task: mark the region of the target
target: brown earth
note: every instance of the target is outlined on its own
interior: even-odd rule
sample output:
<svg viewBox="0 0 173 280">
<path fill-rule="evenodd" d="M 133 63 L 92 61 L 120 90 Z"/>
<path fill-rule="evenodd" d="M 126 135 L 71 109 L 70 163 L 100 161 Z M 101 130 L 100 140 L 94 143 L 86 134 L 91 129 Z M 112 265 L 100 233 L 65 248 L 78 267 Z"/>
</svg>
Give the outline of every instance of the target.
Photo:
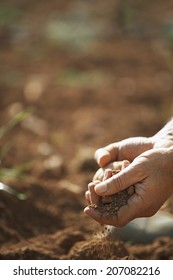
<svg viewBox="0 0 173 280">
<path fill-rule="evenodd" d="M 173 239 L 166 237 L 158 238 L 148 245 L 128 244 L 121 241 L 106 240 L 100 225 L 83 214 L 83 209 L 86 205 L 84 194 L 87 187 L 98 167 L 93 159 L 94 150 L 111 142 L 134 136 L 150 136 L 157 132 L 172 115 L 173 63 L 171 23 L 173 7 L 172 1 L 139 1 L 115 1 L 110 0 L 102 3 L 98 1 L 54 1 L 12 1 L 1 1 L 0 21 L 0 126 L 2 126 L 18 112 L 31 106 L 34 110 L 30 116 L 12 129 L 0 139 L 1 157 L 1 166 L 0 175 L 1 181 L 22 192 L 26 192 L 29 196 L 26 201 L 22 201 L 0 190 L 0 259 L 173 259 Z M 20 165 L 21 177 L 17 176 L 15 167 Z M 173 201 L 170 201 L 168 210 L 173 213 Z M 7 174 L 3 168 L 10 168 L 11 172 Z M 22 172 L 28 166 L 23 163 L 30 163 L 28 169 Z"/>
</svg>

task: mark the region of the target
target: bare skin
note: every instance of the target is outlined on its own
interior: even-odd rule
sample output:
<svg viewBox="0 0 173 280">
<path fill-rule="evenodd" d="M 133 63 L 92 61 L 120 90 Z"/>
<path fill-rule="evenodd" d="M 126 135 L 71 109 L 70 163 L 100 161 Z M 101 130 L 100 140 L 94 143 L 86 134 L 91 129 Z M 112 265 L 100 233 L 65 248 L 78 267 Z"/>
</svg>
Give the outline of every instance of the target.
<svg viewBox="0 0 173 280">
<path fill-rule="evenodd" d="M 130 138 L 107 146 L 96 151 L 95 156 L 98 164 L 102 167 L 113 161 L 124 160 L 129 160 L 131 163 L 124 169 L 110 178 L 108 171 L 103 182 L 94 182 L 89 184 L 89 189 L 86 193 L 86 197 L 89 202 L 92 203 L 98 200 L 100 196 L 112 195 L 133 185 L 135 186 L 135 192 L 128 201 L 127 205 L 122 206 L 116 215 L 104 216 L 94 209 L 87 207 L 85 208 L 84 212 L 97 221 L 103 224 L 113 225 L 119 227 L 123 226 L 132 220 L 139 217 L 148 217 L 154 215 L 168 198 L 173 194 L 173 118 L 167 125 L 154 136 L 149 138 L 141 137 Z"/>
</svg>

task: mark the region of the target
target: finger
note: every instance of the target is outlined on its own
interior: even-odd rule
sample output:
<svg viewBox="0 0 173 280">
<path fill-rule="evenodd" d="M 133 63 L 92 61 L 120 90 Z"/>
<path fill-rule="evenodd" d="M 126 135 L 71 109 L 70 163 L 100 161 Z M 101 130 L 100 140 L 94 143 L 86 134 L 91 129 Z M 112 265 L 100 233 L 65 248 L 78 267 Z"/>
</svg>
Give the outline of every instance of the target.
<svg viewBox="0 0 173 280">
<path fill-rule="evenodd" d="M 112 177 L 112 170 L 110 169 L 106 169 L 104 173 L 103 180 L 103 181 L 111 177 Z"/>
<path fill-rule="evenodd" d="M 98 204 L 100 199 L 102 198 L 96 193 L 94 187 L 95 189 L 95 183 L 90 183 L 88 187 L 89 187 L 89 200 L 91 204 Z"/>
<path fill-rule="evenodd" d="M 87 206 L 84 210 L 85 215 L 86 214 L 101 224 L 111 225 L 115 225 L 116 223 L 116 218 L 117 220 L 116 216 L 111 216 L 105 215 L 97 210 L 97 209 L 92 208 L 88 207 Z"/>
<path fill-rule="evenodd" d="M 90 196 L 89 191 L 86 191 L 85 194 L 85 199 L 89 202 L 87 203 L 91 203 L 90 200 Z"/>
<path fill-rule="evenodd" d="M 119 192 L 133 185 L 138 182 L 139 182 L 145 178 L 145 176 L 144 172 L 141 172 L 136 166 L 132 164 L 122 170 L 118 173 L 114 175 L 110 178 L 100 183 L 95 186 L 95 192 L 99 195 L 111 195 Z"/>
<path fill-rule="evenodd" d="M 130 165 L 130 162 L 128 160 L 124 160 L 122 161 L 122 165 L 121 169 L 123 169 Z"/>
<path fill-rule="evenodd" d="M 84 210 L 85 215 L 86 214 L 101 224 L 117 226 L 115 227 L 121 227 L 125 225 L 129 222 L 134 219 L 134 214 L 130 212 L 129 211 L 128 213 L 129 209 L 128 205 L 126 205 L 122 207 L 117 214 L 113 215 L 112 214 L 99 212 L 99 211 L 100 210 L 88 207 L 87 206 Z"/>
<path fill-rule="evenodd" d="M 103 180 L 105 176 L 105 172 L 108 168 L 110 170 L 119 168 L 120 170 L 121 168 L 121 162 L 113 162 L 109 164 L 108 164 L 104 167 L 98 169 L 93 178 L 93 182 L 94 181 L 98 180 L 103 181 Z"/>
<path fill-rule="evenodd" d="M 102 167 L 111 162 L 117 159 L 118 151 L 118 147 L 117 143 L 113 143 L 103 148 L 101 148 L 97 150 L 96 150 L 95 154 L 95 158 L 100 167 Z"/>
</svg>

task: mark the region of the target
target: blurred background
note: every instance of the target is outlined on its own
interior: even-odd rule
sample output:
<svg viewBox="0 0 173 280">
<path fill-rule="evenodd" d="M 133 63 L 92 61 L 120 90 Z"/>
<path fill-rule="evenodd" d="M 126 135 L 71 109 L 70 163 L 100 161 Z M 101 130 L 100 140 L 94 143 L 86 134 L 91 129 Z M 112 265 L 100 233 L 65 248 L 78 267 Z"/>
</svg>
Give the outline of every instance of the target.
<svg viewBox="0 0 173 280">
<path fill-rule="evenodd" d="M 77 223 L 83 228 L 88 218 L 83 217 L 84 193 L 97 167 L 93 158 L 94 150 L 115 141 L 134 136 L 152 136 L 173 116 L 173 0 L 162 1 L 140 0 L 109 0 L 105 1 L 97 0 L 93 1 L 89 0 L 36 0 L 0 0 L 0 6 L 0 180 L 12 186 L 21 191 L 30 191 L 31 198 L 23 205 L 0 192 L 0 233 L 0 243 L 4 245 L 10 243 L 14 244 L 20 240 L 42 234 L 55 232 Z M 79 212 L 83 220 L 80 225 Z M 76 240 L 82 237 L 77 235 Z"/>
<path fill-rule="evenodd" d="M 87 146 L 95 148 L 126 137 L 138 135 L 150 135 L 154 133 L 171 117 L 173 109 L 172 98 L 173 81 L 172 77 L 173 65 L 173 4 L 171 0 L 161 1 L 137 1 L 133 0 L 117 1 L 109 0 L 105 2 L 101 1 L 67 0 L 34 1 L 20 0 L 9 1 L 1 0 L 0 9 L 0 122 L 1 126 L 15 114 L 29 106 L 33 108 L 34 112 L 29 119 L 22 123 L 22 132 L 18 132 L 15 140 L 20 143 L 18 152 L 24 157 L 36 155 L 40 139 L 54 145 L 56 149 L 66 157 L 72 157 L 81 146 Z"/>
</svg>

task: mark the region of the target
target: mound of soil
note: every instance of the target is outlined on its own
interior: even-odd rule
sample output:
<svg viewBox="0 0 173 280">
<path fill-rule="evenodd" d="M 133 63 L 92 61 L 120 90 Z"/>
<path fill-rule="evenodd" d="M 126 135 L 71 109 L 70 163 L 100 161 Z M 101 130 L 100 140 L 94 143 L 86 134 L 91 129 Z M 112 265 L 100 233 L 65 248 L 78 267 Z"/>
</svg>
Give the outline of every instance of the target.
<svg viewBox="0 0 173 280">
<path fill-rule="evenodd" d="M 84 205 L 82 199 L 71 191 L 61 190 L 57 186 L 53 186 L 43 183 L 41 186 L 33 182 L 32 188 L 31 185 L 25 186 L 24 191 L 29 194 L 29 198 L 25 201 L 21 201 L 4 192 L 0 192 L 1 207 L 0 224 L 1 239 L 0 240 L 1 247 L 0 252 L 0 259 L 115 259 L 127 258 L 129 254 L 123 243 L 117 240 L 116 242 L 108 240 L 103 236 L 94 236 L 94 232 L 98 231 L 94 222 L 92 223 L 89 218 L 84 216 L 82 209 Z M 20 186 L 20 191 L 23 189 Z"/>
</svg>

